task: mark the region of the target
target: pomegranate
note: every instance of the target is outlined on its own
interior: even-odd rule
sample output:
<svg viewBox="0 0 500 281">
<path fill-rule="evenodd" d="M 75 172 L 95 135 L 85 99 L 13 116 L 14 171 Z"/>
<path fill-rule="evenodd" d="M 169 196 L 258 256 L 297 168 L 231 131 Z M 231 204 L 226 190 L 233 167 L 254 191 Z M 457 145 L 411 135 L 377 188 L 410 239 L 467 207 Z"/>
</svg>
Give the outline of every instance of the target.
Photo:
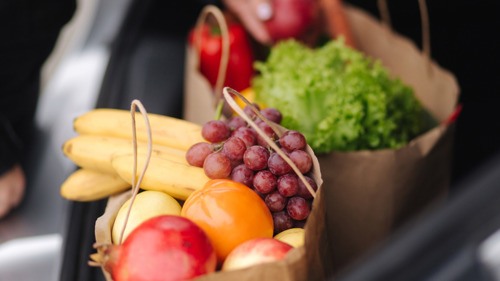
<svg viewBox="0 0 500 281">
<path fill-rule="evenodd" d="M 114 281 L 121 281 L 132 280 L 136 281 L 155 280 L 187 280 L 216 270 L 217 261 L 215 251 L 208 237 L 203 230 L 193 222 L 183 217 L 172 215 L 161 215 L 147 220 L 132 231 L 122 244 L 102 246 L 104 251 L 104 268 L 111 273 Z"/>
</svg>

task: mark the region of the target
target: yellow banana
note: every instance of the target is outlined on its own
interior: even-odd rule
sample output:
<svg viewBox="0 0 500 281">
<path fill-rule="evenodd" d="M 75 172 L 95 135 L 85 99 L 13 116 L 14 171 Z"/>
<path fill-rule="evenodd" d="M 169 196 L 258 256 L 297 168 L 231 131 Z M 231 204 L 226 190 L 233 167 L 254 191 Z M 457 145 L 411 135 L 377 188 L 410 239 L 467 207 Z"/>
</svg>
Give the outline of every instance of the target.
<svg viewBox="0 0 500 281">
<path fill-rule="evenodd" d="M 74 130 L 80 134 L 86 134 L 116 137 L 128 139 L 132 139 L 132 122 L 130 111 L 118 109 L 101 108 L 92 110 L 78 117 L 74 121 Z M 201 135 L 201 126 L 192 122 L 167 116 L 149 113 L 148 116 L 152 132 L 152 140 L 154 144 L 159 144 L 187 151 L 192 145 L 198 142 L 205 142 Z M 143 117 L 140 113 L 136 113 L 136 121 L 137 139 L 146 142 L 147 140 L 146 128 Z"/>
<path fill-rule="evenodd" d="M 172 161 L 154 156 L 152 156 L 149 163 L 147 170 L 141 182 L 140 186 L 142 189 L 149 190 L 161 191 L 166 193 L 177 199 L 184 200 L 194 191 L 202 188 L 209 179 L 205 174 L 202 168 Z M 112 165 L 118 174 L 127 182 L 132 183 L 132 179 L 133 155 L 121 155 L 112 158 Z M 136 179 L 137 181 L 144 166 L 145 157 L 137 160 L 137 168 Z"/>
<path fill-rule="evenodd" d="M 111 165 L 111 160 L 113 156 L 124 154 L 129 154 L 133 152 L 133 144 L 132 140 L 104 136 L 90 135 L 80 135 L 66 141 L 63 146 L 63 153 L 75 163 L 79 167 L 111 174 L 116 174 L 115 170 Z M 185 156 L 186 151 L 160 145 L 153 145 L 152 150 L 152 155 L 162 158 L 168 159 L 182 163 L 187 163 Z M 145 158 L 147 153 L 147 143 L 137 141 L 138 158 Z"/>
<path fill-rule="evenodd" d="M 61 196 L 69 200 L 80 201 L 90 201 L 102 199 L 130 188 L 131 185 L 116 174 L 108 174 L 85 169 L 78 169 L 69 176 L 61 186 L 60 191 Z"/>
</svg>

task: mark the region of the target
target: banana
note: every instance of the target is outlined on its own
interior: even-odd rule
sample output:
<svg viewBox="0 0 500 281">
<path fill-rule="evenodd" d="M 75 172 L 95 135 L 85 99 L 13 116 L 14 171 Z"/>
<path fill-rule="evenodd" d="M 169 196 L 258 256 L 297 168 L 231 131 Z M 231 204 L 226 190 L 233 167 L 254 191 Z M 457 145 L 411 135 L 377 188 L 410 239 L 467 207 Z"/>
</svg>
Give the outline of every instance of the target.
<svg viewBox="0 0 500 281">
<path fill-rule="evenodd" d="M 104 136 L 90 135 L 80 135 L 66 141 L 63 145 L 63 153 L 74 162 L 78 166 L 86 169 L 98 171 L 111 174 L 117 174 L 111 164 L 111 157 L 122 154 L 129 154 L 133 152 L 133 144 L 132 140 Z M 153 145 L 152 150 L 152 155 L 163 158 L 182 163 L 187 163 L 185 156 L 186 151 L 160 145 Z M 137 142 L 138 158 L 145 158 L 147 153 L 147 143 L 139 141 Z"/>
<path fill-rule="evenodd" d="M 197 167 L 186 164 L 176 162 L 154 156 L 151 156 L 147 170 L 141 182 L 140 187 L 145 190 L 150 190 L 161 191 L 166 193 L 177 199 L 186 200 L 189 195 L 196 190 L 201 189 L 209 179 L 205 174 L 202 168 Z M 120 155 L 112 159 L 112 165 L 118 174 L 127 182 L 132 183 L 132 179 L 133 155 Z M 137 162 L 137 174 L 136 179 L 138 179 L 144 165 L 145 158 L 139 158 Z"/>
<path fill-rule="evenodd" d="M 130 111 L 118 109 L 101 108 L 92 110 L 78 117 L 74 121 L 74 130 L 80 134 L 98 135 L 132 139 L 132 128 L 131 115 Z M 192 122 L 167 116 L 149 113 L 148 116 L 152 132 L 152 140 L 154 144 L 159 144 L 187 151 L 192 145 L 198 142 L 206 142 L 201 135 L 201 126 Z M 136 113 L 136 121 L 137 139 L 141 141 L 147 142 L 146 125 L 145 127 L 144 119 L 141 114 Z"/>
<path fill-rule="evenodd" d="M 61 196 L 69 200 L 78 201 L 92 201 L 102 199 L 130 188 L 131 185 L 115 174 L 113 175 L 85 169 L 79 169 L 74 172 L 65 180 L 61 186 L 60 191 Z"/>
</svg>

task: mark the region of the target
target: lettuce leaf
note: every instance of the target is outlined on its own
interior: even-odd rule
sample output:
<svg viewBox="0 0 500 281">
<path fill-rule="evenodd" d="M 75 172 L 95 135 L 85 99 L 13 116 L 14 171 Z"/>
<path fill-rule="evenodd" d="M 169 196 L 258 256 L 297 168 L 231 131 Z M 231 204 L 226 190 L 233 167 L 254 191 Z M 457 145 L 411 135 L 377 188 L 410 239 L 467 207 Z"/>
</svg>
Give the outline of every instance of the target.
<svg viewBox="0 0 500 281">
<path fill-rule="evenodd" d="M 360 52 L 345 46 L 342 40 L 331 40 L 321 47 L 312 49 L 294 40 L 285 40 L 273 46 L 265 62 L 259 61 L 254 64 L 259 74 L 251 82 L 256 94 L 256 100 L 281 111 L 283 118 L 282 125 L 290 129 L 298 130 L 304 134 L 309 144 L 318 155 L 335 150 L 339 151 L 372 150 L 388 148 L 394 149 L 405 145 L 412 139 L 428 129 L 428 125 L 424 117 L 425 109 L 415 97 L 412 89 L 397 78 L 393 79 L 379 61 L 371 59 Z"/>
</svg>

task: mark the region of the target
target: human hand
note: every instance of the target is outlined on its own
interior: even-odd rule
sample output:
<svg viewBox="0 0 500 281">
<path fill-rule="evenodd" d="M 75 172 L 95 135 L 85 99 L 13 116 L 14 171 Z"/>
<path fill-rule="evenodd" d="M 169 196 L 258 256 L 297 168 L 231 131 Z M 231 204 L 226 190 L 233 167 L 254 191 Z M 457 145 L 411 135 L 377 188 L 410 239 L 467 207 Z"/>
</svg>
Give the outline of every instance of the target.
<svg viewBox="0 0 500 281">
<path fill-rule="evenodd" d="M 273 13 L 270 0 L 223 0 L 225 7 L 237 16 L 243 25 L 254 38 L 256 40 L 260 43 L 265 45 L 271 43 L 271 38 L 264 24 L 265 21 L 271 18 Z"/>
<path fill-rule="evenodd" d="M 25 192 L 25 186 L 26 182 L 24 173 L 20 165 L 18 164 L 0 176 L 0 218 L 5 217 L 10 211 L 10 210 L 18 205 L 23 197 Z"/>
</svg>

